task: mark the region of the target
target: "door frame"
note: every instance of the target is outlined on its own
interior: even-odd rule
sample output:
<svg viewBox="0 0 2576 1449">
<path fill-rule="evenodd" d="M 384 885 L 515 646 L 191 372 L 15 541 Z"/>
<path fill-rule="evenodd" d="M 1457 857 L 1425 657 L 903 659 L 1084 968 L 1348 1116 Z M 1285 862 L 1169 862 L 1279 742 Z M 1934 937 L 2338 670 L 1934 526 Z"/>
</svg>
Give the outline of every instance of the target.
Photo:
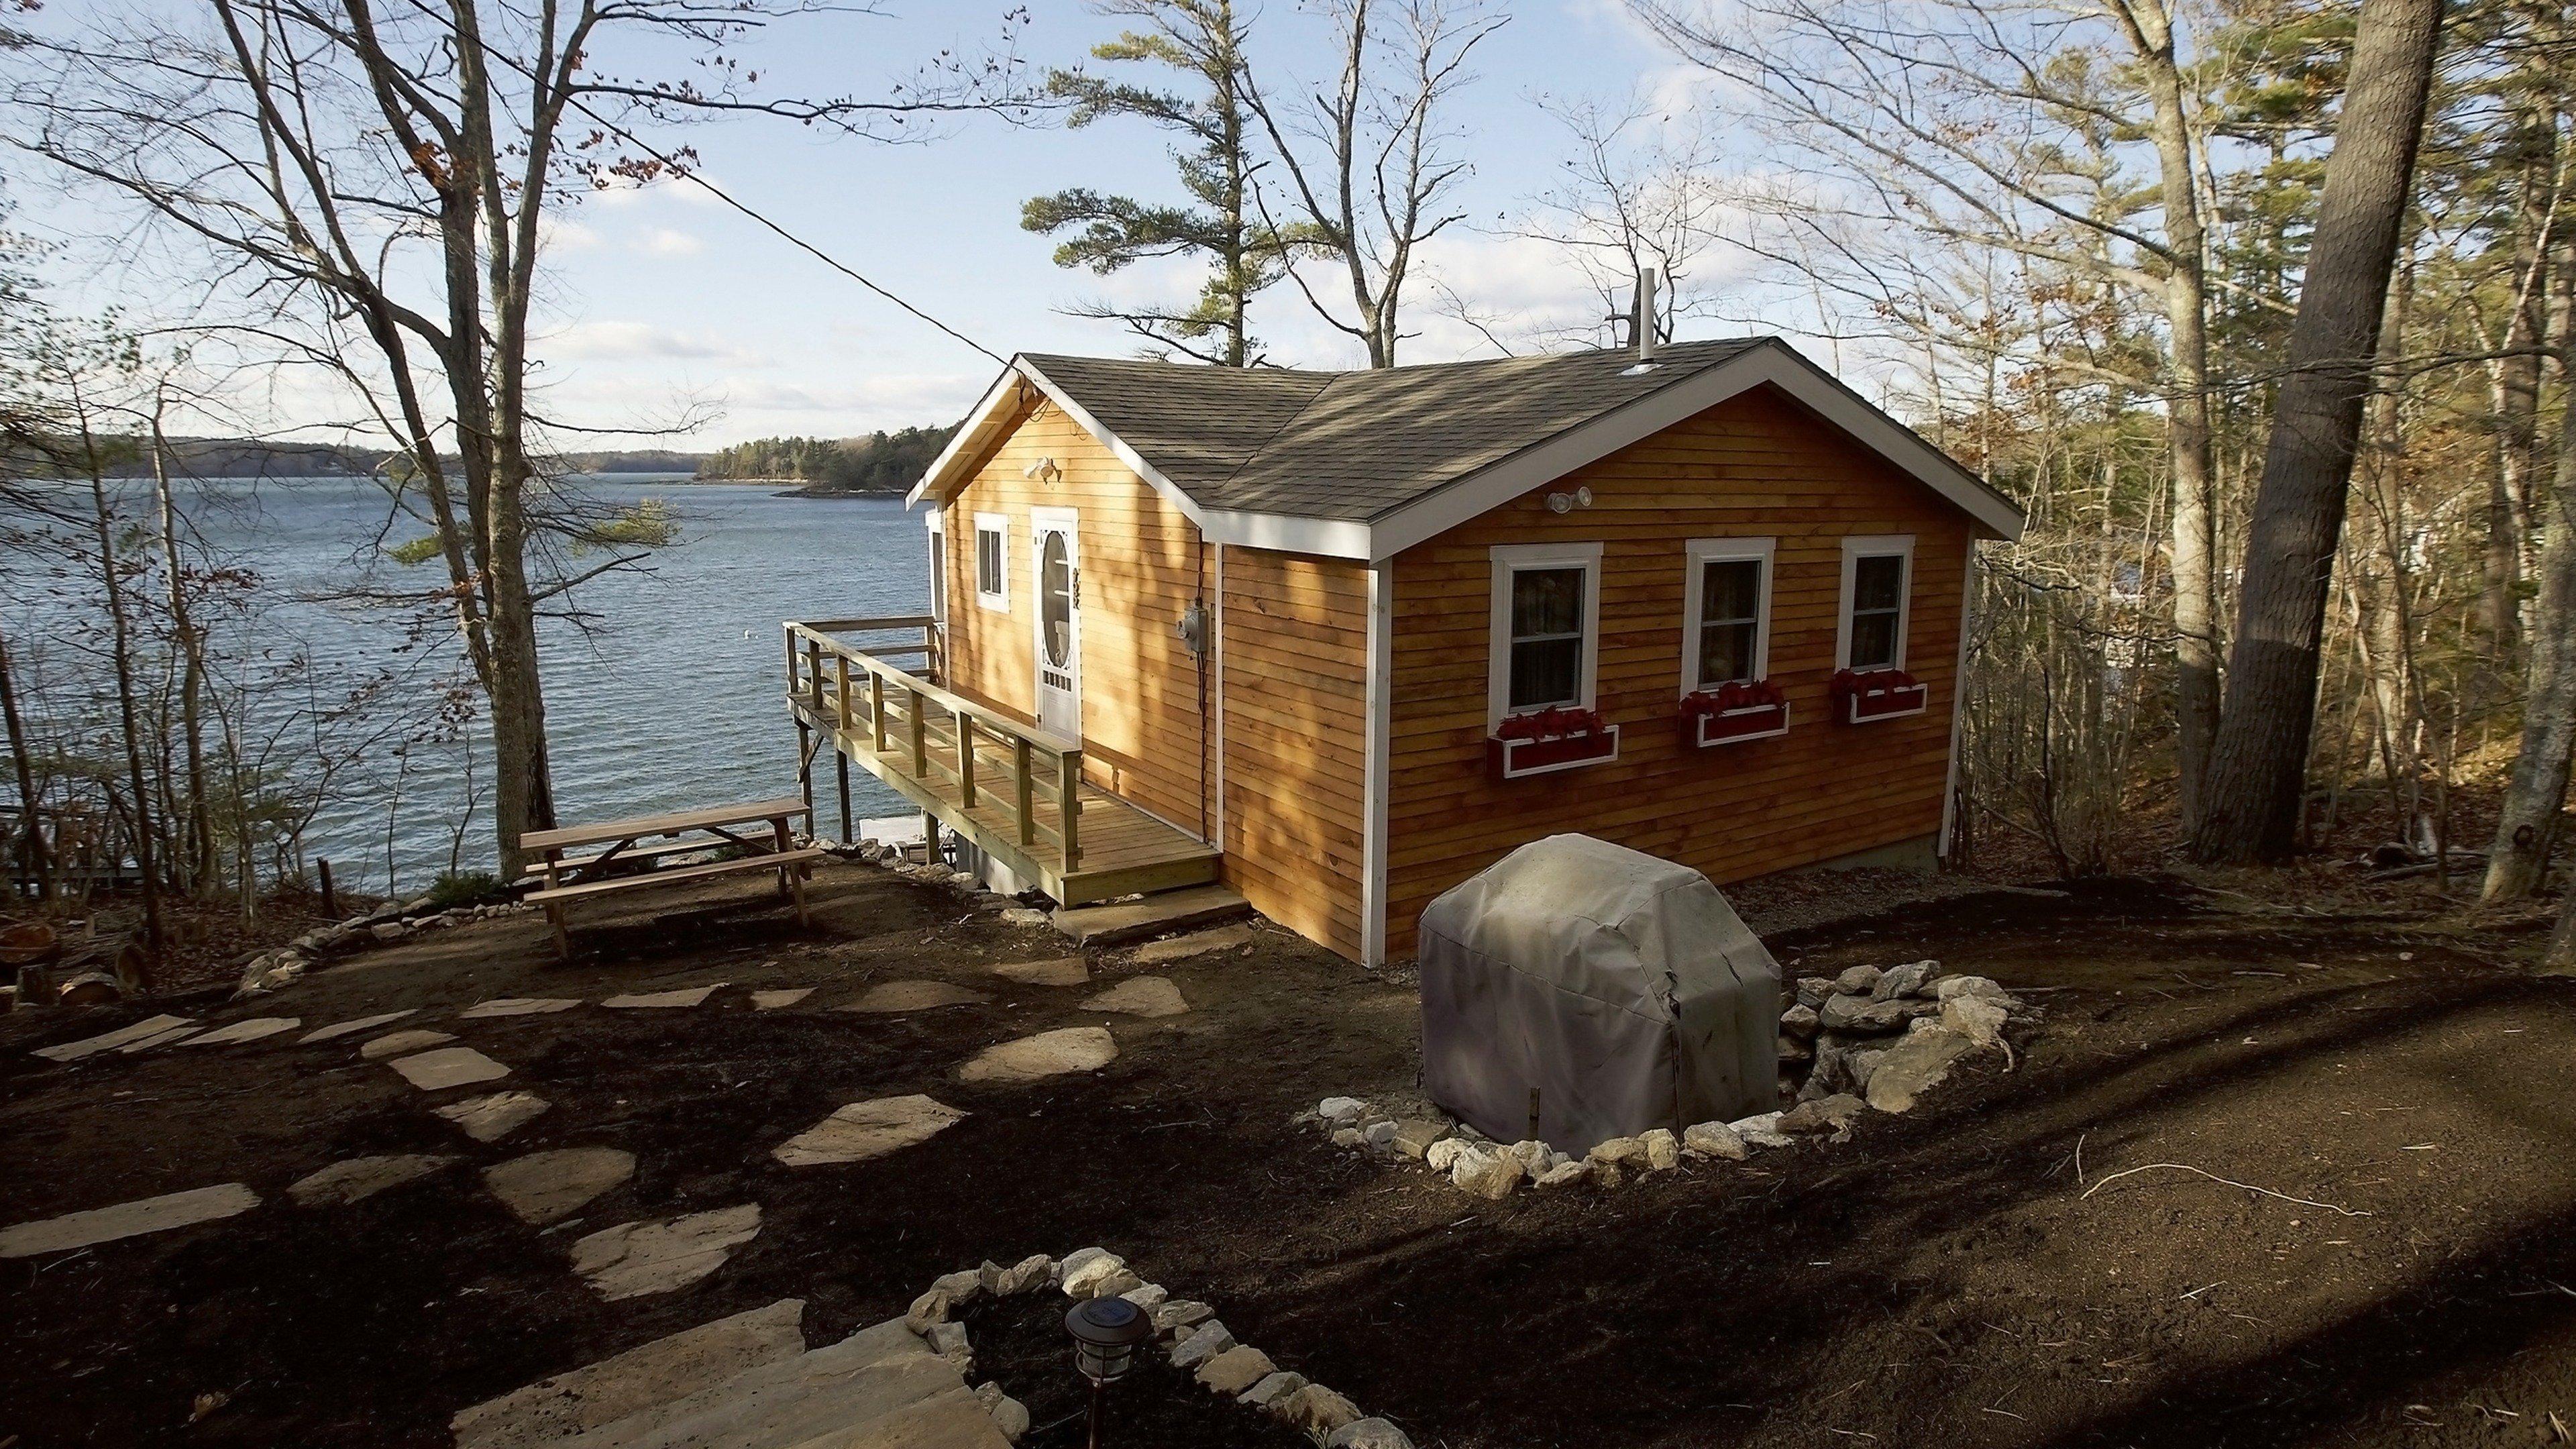
<svg viewBox="0 0 2576 1449">
<path fill-rule="evenodd" d="M 1078 510 L 1064 507 L 1041 507 L 1031 509 L 1031 549 L 1033 617 L 1033 713 L 1042 729 L 1048 728 L 1047 702 L 1050 689 L 1045 677 L 1047 670 L 1044 567 L 1045 539 L 1050 532 L 1061 532 L 1065 538 L 1071 577 L 1068 630 L 1071 646 L 1065 672 L 1069 679 L 1069 689 L 1057 692 L 1070 698 L 1071 728 L 1057 731 L 1078 744 L 1082 741 L 1083 685 L 1080 527 Z"/>
</svg>

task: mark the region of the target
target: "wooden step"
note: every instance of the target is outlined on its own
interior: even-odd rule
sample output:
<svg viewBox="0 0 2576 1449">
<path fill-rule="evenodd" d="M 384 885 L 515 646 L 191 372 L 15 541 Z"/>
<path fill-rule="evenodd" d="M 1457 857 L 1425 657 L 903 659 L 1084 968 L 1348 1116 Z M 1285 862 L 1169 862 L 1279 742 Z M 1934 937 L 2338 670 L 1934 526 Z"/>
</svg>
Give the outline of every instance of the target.
<svg viewBox="0 0 2576 1449">
<path fill-rule="evenodd" d="M 1137 900 L 1057 909 L 1051 917 L 1052 923 L 1082 946 L 1112 946 L 1163 934 L 1216 924 L 1253 914 L 1247 899 L 1224 885 L 1208 884 L 1148 894 Z"/>
</svg>

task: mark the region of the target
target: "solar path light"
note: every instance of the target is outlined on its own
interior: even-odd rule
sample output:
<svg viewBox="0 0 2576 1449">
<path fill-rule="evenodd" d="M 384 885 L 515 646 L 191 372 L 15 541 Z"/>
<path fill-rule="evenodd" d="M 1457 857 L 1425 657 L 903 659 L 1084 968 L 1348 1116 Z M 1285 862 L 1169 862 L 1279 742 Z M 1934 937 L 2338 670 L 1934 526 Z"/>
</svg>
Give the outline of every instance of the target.
<svg viewBox="0 0 2576 1449">
<path fill-rule="evenodd" d="M 1074 1364 L 1091 1388 L 1088 1433 L 1088 1449 L 1099 1449 L 1105 1386 L 1127 1375 L 1137 1346 L 1151 1338 L 1154 1331 L 1143 1309 L 1123 1296 L 1087 1300 L 1074 1306 L 1066 1316 L 1066 1327 L 1075 1344 Z"/>
</svg>

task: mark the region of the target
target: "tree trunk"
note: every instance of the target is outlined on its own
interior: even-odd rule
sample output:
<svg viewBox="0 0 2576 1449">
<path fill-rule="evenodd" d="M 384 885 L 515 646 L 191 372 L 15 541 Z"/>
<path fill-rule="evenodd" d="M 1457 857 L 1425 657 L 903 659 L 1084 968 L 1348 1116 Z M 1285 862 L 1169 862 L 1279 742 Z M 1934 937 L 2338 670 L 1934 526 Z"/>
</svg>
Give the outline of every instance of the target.
<svg viewBox="0 0 2576 1449">
<path fill-rule="evenodd" d="M 168 451 L 157 409 L 152 426 L 153 462 L 173 632 L 179 648 L 181 729 L 185 760 L 185 780 L 188 829 L 185 876 L 190 893 L 201 896 L 210 890 L 215 874 L 215 849 L 205 773 L 202 712 L 204 669 L 203 642 L 192 617 L 176 534 L 177 516 L 168 469 Z"/>
<path fill-rule="evenodd" d="M 145 949 L 140 988 L 148 995 L 164 954 L 165 938 L 160 887 L 155 859 L 152 819 L 135 685 L 130 634 L 115 549 L 114 523 L 105 481 L 105 465 L 86 420 L 81 427 L 83 451 L 91 486 L 95 539 L 111 628 L 112 659 L 116 676 L 128 786 L 132 799 L 132 825 L 145 921 Z"/>
<path fill-rule="evenodd" d="M 20 711 L 5 637 L 0 637 L 0 718 L 4 720 L 23 813 L 20 836 L 10 847 L 20 858 L 37 883 L 39 898 L 50 903 L 56 895 L 55 879 L 41 824 L 32 755 Z"/>
<path fill-rule="evenodd" d="M 2364 0 L 2343 104 L 2290 340 L 2289 373 L 2280 393 L 2246 543 L 2243 582 L 2221 725 L 2213 750 L 2194 855 L 2211 863 L 2282 859 L 2294 848 L 2313 718 L 2323 620 L 2390 276 L 2407 207 L 2442 19 L 2443 0 Z"/>
<path fill-rule="evenodd" d="M 2566 389 L 2553 482 L 2536 511 L 2543 533 L 2536 621 L 2531 640 L 2522 738 L 2500 811 L 2481 896 L 2489 902 L 2523 898 L 2540 889 L 2566 800 L 2572 758 L 2576 758 L 2576 385 Z M 2576 365 L 2576 339 L 2568 340 L 2565 356 Z"/>
</svg>

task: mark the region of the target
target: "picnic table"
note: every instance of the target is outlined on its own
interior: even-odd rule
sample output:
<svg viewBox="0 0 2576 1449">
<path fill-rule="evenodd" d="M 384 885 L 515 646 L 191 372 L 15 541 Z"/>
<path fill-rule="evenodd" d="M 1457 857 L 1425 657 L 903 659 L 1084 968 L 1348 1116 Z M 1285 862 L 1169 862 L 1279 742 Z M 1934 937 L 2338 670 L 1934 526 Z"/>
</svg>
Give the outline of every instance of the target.
<svg viewBox="0 0 2576 1449">
<path fill-rule="evenodd" d="M 545 907 L 558 954 L 569 959 L 570 945 L 563 907 L 570 901 L 747 871 L 776 870 L 780 895 L 793 901 L 799 926 L 810 925 L 804 886 L 812 861 L 826 853 L 820 846 L 795 847 L 792 823 L 812 810 L 798 797 L 782 798 L 530 832 L 521 836 L 521 849 L 540 857 L 528 879 L 539 886 L 523 899 Z M 728 845 L 740 848 L 740 856 L 660 868 L 659 861 Z M 592 847 L 604 847 L 586 855 L 565 854 Z"/>
</svg>

